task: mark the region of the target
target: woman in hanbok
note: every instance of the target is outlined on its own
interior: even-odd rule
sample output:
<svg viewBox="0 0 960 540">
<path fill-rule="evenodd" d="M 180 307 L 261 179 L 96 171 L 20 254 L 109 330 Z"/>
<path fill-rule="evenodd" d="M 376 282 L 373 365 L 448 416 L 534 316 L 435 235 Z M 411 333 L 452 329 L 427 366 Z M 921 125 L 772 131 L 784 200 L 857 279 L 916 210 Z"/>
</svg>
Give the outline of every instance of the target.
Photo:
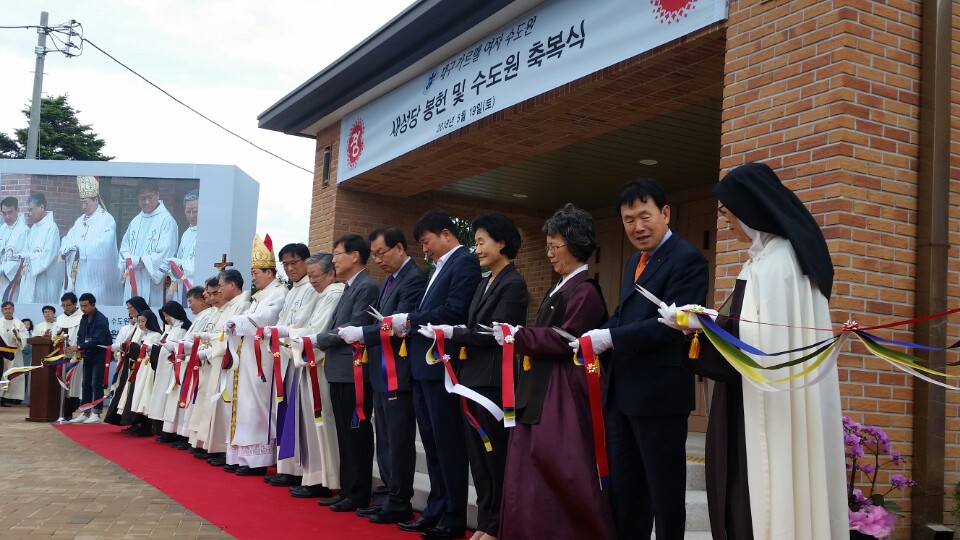
<svg viewBox="0 0 960 540">
<path fill-rule="evenodd" d="M 525 357 L 519 372 L 516 394 L 516 425 L 509 436 L 501 511 L 500 539 L 504 540 L 525 539 L 608 539 L 614 537 L 611 510 L 600 488 L 585 367 L 574 364 L 568 340 L 551 328 L 555 326 L 572 335 L 579 336 L 588 330 L 600 327 L 607 319 L 606 307 L 599 285 L 589 275 L 587 263 L 596 246 L 592 217 L 588 212 L 567 204 L 548 219 L 542 229 L 546 236 L 546 253 L 553 269 L 562 278 L 541 303 L 534 326 L 512 330 L 516 354 Z M 505 338 L 496 325 L 493 332 L 502 346 Z"/>
<path fill-rule="evenodd" d="M 715 380 L 706 441 L 706 464 L 708 503 L 713 537 L 719 540 L 849 539 L 845 479 L 846 475 L 838 378 L 835 363 L 828 362 L 812 372 L 783 383 L 767 384 L 765 389 L 739 373 L 703 338 L 695 367 L 700 374 Z M 748 245 L 749 261 L 742 267 L 732 294 L 721 308 L 716 322 L 746 343 L 771 354 L 813 344 L 832 336 L 826 329 L 832 326 L 828 305 L 833 279 L 833 267 L 825 239 L 817 223 L 798 197 L 784 185 L 766 164 L 750 163 L 730 171 L 713 190 L 721 204 L 719 211 L 738 240 Z M 687 327 L 677 323 L 677 309 L 661 305 L 662 322 L 688 333 L 701 327 L 693 316 Z M 774 380 L 796 375 L 808 367 L 810 362 L 760 373 L 767 379 Z M 752 358 L 762 365 L 774 365 L 810 354 L 808 350 L 788 355 Z"/>
<path fill-rule="evenodd" d="M 174 383 L 175 355 L 168 348 L 164 347 L 159 351 L 154 376 L 153 389 L 149 399 L 147 415 L 152 421 L 152 426 L 154 434 L 158 435 L 157 442 L 166 443 L 174 442 L 179 437 L 174 433 L 163 433 L 163 422 L 168 394 Z M 168 301 L 159 311 L 164 323 L 164 331 L 159 344 L 175 343 L 181 340 L 189 328 L 191 324 L 182 305 L 175 301 Z"/>
<path fill-rule="evenodd" d="M 441 325 L 421 330 L 424 336 L 433 339 L 436 335 L 429 335 L 436 329 L 441 329 L 457 348 L 462 349 L 466 359 L 460 363 L 457 375 L 460 383 L 482 395 L 502 409 L 502 348 L 482 325 L 488 328 L 495 322 L 517 325 L 525 324 L 529 300 L 527 285 L 512 261 L 517 255 L 521 244 L 521 235 L 515 224 L 505 215 L 496 212 L 477 216 L 472 223 L 477 257 L 481 266 L 491 271 L 480 283 L 471 301 L 466 328 Z M 493 540 L 499 535 L 501 497 L 503 488 L 509 429 L 481 405 L 471 400 L 465 400 L 466 408 L 488 438 L 491 448 L 487 450 L 478 430 L 467 415 L 463 414 L 464 432 L 471 473 L 477 495 L 477 529 L 470 540 Z M 515 372 L 515 366 L 511 364 L 511 372 Z"/>
<path fill-rule="evenodd" d="M 143 297 L 136 296 L 131 298 L 125 303 L 128 311 L 129 324 L 121 328 L 112 347 L 113 354 L 117 355 L 118 363 L 116 369 L 120 373 L 116 375 L 117 387 L 113 390 L 113 394 L 104 422 L 118 426 L 130 424 L 123 422 L 122 413 L 128 401 L 128 396 L 131 392 L 132 384 L 127 384 L 131 365 L 139 353 L 140 331 L 137 321 L 137 314 L 141 311 L 150 309 Z M 132 426 L 123 430 L 127 432 L 132 431 Z"/>
</svg>

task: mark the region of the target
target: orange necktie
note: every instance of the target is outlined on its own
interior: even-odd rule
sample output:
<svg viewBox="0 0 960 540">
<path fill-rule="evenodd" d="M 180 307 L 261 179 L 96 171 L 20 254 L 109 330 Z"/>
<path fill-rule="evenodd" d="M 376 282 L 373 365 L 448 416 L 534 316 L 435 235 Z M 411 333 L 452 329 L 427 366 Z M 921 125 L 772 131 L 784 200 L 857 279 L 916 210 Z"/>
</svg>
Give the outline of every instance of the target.
<svg viewBox="0 0 960 540">
<path fill-rule="evenodd" d="M 642 252 L 641 256 L 637 265 L 634 276 L 634 282 L 637 282 L 639 278 L 646 266 L 650 258 L 649 252 Z"/>
</svg>

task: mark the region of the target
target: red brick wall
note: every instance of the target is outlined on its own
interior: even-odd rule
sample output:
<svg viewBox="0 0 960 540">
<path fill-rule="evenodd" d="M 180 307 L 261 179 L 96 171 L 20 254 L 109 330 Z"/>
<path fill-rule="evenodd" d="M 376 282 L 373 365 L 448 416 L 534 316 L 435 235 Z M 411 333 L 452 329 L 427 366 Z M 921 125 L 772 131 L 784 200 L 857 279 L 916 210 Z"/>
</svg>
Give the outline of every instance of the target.
<svg viewBox="0 0 960 540">
<path fill-rule="evenodd" d="M 919 315 L 914 312 L 918 144 L 919 132 L 920 6 L 918 1 L 874 2 L 848 0 L 821 2 L 812 0 L 776 1 L 745 0 L 731 3 L 728 27 L 721 160 L 721 173 L 751 160 L 768 162 L 810 208 L 827 236 L 837 274 L 830 307 L 836 324 L 853 316 L 859 323 L 869 325 Z M 911 454 L 913 381 L 855 345 L 841 358 L 840 371 L 843 410 L 854 419 L 885 428 L 903 454 Z M 717 300 L 726 295 L 746 255 L 729 231 L 718 233 Z M 952 507 L 951 484 L 957 481 L 960 450 L 957 394 L 951 394 L 947 436 L 948 508 Z M 957 249 L 951 249 L 951 308 L 960 296 Z M 911 327 L 882 332 L 883 337 L 911 340 Z M 898 537 L 909 537 L 909 518 L 898 521 Z M 954 74 L 954 112 L 956 116 L 958 84 Z M 957 221 L 952 222 L 954 246 L 958 238 Z M 898 500 L 909 514 L 910 499 Z M 958 150 L 953 146 L 955 180 Z M 953 181 L 954 196 L 960 189 L 960 182 Z M 953 217 L 959 216 L 954 202 Z"/>
<path fill-rule="evenodd" d="M 948 308 L 958 307 L 960 295 L 960 248 L 960 180 L 960 111 L 960 3 L 952 2 L 953 17 L 952 24 L 953 35 L 952 50 L 952 59 L 953 73 L 951 81 L 951 121 L 950 176 L 951 180 L 949 236 L 950 250 L 950 260 L 948 274 Z M 946 473 L 945 483 L 946 491 L 945 510 L 949 512 L 954 508 L 953 491 L 960 481 L 960 392 L 947 392 L 946 423 L 947 421 L 945 469 Z M 948 328 L 948 342 L 952 343 L 960 339 L 960 319 L 954 316 Z M 956 355 L 948 356 L 947 361 L 957 361 Z M 947 521 L 956 523 L 957 519 L 947 515 Z"/>
</svg>

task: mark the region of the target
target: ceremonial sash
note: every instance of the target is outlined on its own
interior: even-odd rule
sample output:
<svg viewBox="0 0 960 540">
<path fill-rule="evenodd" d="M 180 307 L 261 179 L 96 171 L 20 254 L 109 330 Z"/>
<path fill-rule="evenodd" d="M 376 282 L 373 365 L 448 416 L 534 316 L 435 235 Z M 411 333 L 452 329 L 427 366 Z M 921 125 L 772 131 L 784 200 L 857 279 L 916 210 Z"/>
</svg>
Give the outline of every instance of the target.
<svg viewBox="0 0 960 540">
<path fill-rule="evenodd" d="M 391 340 L 392 328 L 392 317 L 384 317 L 379 333 L 381 344 L 381 371 L 383 375 L 388 399 L 395 399 L 398 388 L 398 384 L 395 355 L 393 349 Z"/>
<path fill-rule="evenodd" d="M 140 351 L 139 353 L 131 374 L 129 378 L 129 382 L 134 382 L 136 379 L 136 377 L 145 357 L 148 348 L 145 343 L 141 345 Z"/>
<path fill-rule="evenodd" d="M 189 280 L 185 278 L 183 270 L 179 267 L 175 261 L 170 260 L 170 266 L 171 270 L 175 276 L 178 280 L 182 281 L 188 290 L 193 287 Z M 170 290 L 174 290 L 172 286 Z"/>
<path fill-rule="evenodd" d="M 194 400 L 196 391 L 199 384 L 199 360 L 197 355 L 200 344 L 200 337 L 195 335 L 191 353 L 191 357 L 187 366 L 183 384 L 181 388 L 179 403 L 178 404 L 179 408 L 187 408 L 188 398 L 192 391 Z"/>
<path fill-rule="evenodd" d="M 126 258 L 126 266 L 131 288 L 131 296 L 139 296 L 138 293 L 135 274 L 135 270 L 131 258 Z"/>
<path fill-rule="evenodd" d="M 320 395 L 318 366 L 313 349 L 312 340 L 308 337 L 302 337 L 303 347 L 303 357 L 307 363 L 311 379 L 311 389 L 313 400 L 314 419 L 317 426 L 323 426 L 321 395 Z"/>
<path fill-rule="evenodd" d="M 16 294 L 16 291 L 22 278 L 24 267 L 24 258 L 20 257 L 18 269 L 14 277 L 3 293 L 2 302 L 12 301 Z"/>
<path fill-rule="evenodd" d="M 263 371 L 262 362 L 261 344 L 264 332 L 264 328 L 257 328 L 254 338 L 254 349 L 257 367 L 257 376 L 260 378 L 262 382 L 266 382 L 265 375 Z"/>
<path fill-rule="evenodd" d="M 353 373 L 355 392 L 355 401 L 356 405 L 351 428 L 355 428 L 359 426 L 360 421 L 366 420 L 364 409 L 363 365 L 364 347 L 358 342 L 351 344 L 354 350 L 353 364 L 354 363 Z"/>
<path fill-rule="evenodd" d="M 574 356 L 574 364 L 584 366 L 586 375 L 590 409 L 592 421 L 594 444 L 600 486 L 602 490 L 607 488 L 609 471 L 606 452 L 601 390 L 601 372 L 599 359 L 595 356 L 591 338 L 585 335 L 579 338 L 579 350 Z"/>
<path fill-rule="evenodd" d="M 183 343 L 178 343 L 176 349 L 174 353 L 174 381 L 175 385 L 181 385 L 180 365 L 182 364 L 184 351 L 184 347 Z"/>
<path fill-rule="evenodd" d="M 504 337 L 504 343 L 502 349 L 501 369 L 502 379 L 502 390 L 503 419 L 505 427 L 514 427 L 516 422 L 515 414 L 515 386 L 514 379 L 515 367 L 514 363 L 515 355 L 514 335 L 511 335 L 510 325 L 506 324 L 501 324 Z"/>
<path fill-rule="evenodd" d="M 274 358 L 273 368 L 275 385 L 277 395 L 276 398 L 278 403 L 284 401 L 284 388 L 281 370 L 281 362 L 280 353 L 279 336 L 276 328 L 274 327 L 271 332 L 271 351 Z"/>
<path fill-rule="evenodd" d="M 493 449 L 489 437 L 469 410 L 466 402 L 468 398 L 480 405 L 494 416 L 499 421 L 503 419 L 503 412 L 497 405 L 484 396 L 460 384 L 450 363 L 450 356 L 445 353 L 444 344 L 445 338 L 442 330 L 436 328 L 433 345 L 426 352 L 426 362 L 431 365 L 442 361 L 445 369 L 444 385 L 448 393 L 454 393 L 460 396 L 463 413 L 480 437 L 487 452 L 491 452 Z M 434 348 L 439 356 L 433 354 Z"/>
</svg>

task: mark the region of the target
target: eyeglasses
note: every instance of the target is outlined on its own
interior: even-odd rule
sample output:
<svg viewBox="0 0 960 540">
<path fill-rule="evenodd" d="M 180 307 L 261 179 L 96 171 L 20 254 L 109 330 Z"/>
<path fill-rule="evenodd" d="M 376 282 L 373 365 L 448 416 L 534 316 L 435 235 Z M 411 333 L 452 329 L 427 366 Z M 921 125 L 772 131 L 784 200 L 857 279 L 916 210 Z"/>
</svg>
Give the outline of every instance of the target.
<svg viewBox="0 0 960 540">
<path fill-rule="evenodd" d="M 722 217 L 726 218 L 727 216 L 727 210 L 725 209 L 725 205 L 721 204 L 718 208 L 717 210 L 720 217 Z"/>
<path fill-rule="evenodd" d="M 346 254 L 346 252 L 344 251 L 333 251 L 332 254 L 333 257 L 338 257 L 338 256 Z"/>
<path fill-rule="evenodd" d="M 284 268 L 288 268 L 301 262 L 304 259 L 295 259 L 297 260 L 283 261 L 282 260 L 281 264 Z"/>
<path fill-rule="evenodd" d="M 549 255 L 553 254 L 554 253 L 561 248 L 566 246 L 566 244 L 553 246 L 554 245 L 549 245 L 549 244 L 545 246 L 545 252 Z"/>
<path fill-rule="evenodd" d="M 373 257 L 377 259 L 382 259 L 386 253 L 387 254 L 390 250 L 391 249 L 383 249 L 381 250 L 372 252 Z"/>
</svg>

